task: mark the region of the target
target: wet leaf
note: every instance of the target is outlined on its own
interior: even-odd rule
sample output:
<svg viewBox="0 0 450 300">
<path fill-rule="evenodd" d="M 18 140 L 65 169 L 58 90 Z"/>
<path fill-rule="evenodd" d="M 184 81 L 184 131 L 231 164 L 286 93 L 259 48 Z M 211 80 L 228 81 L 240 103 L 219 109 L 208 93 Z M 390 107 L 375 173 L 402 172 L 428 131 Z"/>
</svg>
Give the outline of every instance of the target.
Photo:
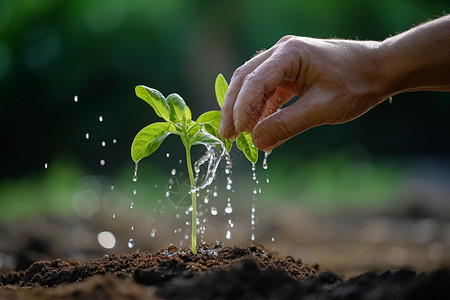
<svg viewBox="0 0 450 300">
<path fill-rule="evenodd" d="M 182 98 L 182 97 L 177 94 L 170 94 L 166 99 L 168 105 L 170 109 L 170 120 L 175 123 L 179 123 L 182 122 L 182 118 L 185 113 L 186 105 L 185 101 Z"/>
<path fill-rule="evenodd" d="M 169 123 L 165 122 L 158 122 L 149 125 L 143 128 L 135 137 L 132 144 L 131 150 L 131 154 L 133 161 L 137 162 L 142 159 L 150 155 L 158 149 L 164 140 L 169 134 L 174 133 L 175 129 L 173 125 Z"/>
<path fill-rule="evenodd" d="M 212 144 L 221 143 L 221 142 L 218 138 L 211 134 L 203 130 L 198 130 L 190 139 L 190 143 L 191 145 L 208 144 Z"/>
<path fill-rule="evenodd" d="M 215 91 L 217 102 L 221 108 L 224 101 L 225 95 L 227 91 L 228 87 L 228 84 L 226 80 L 222 74 L 219 74 L 216 79 L 215 84 Z"/>
<path fill-rule="evenodd" d="M 199 124 L 203 124 L 206 131 L 216 137 L 224 144 L 227 151 L 228 152 L 230 151 L 232 147 L 233 141 L 228 139 L 224 139 L 219 136 L 220 115 L 220 111 L 210 111 L 203 114 L 198 118 L 196 122 Z"/>
<path fill-rule="evenodd" d="M 162 118 L 167 121 L 171 120 L 170 119 L 170 109 L 168 104 L 166 100 L 162 94 L 158 90 L 154 89 L 141 85 L 140 86 L 136 86 L 135 91 L 136 95 L 143 100 L 152 106 L 158 116 Z"/>
<path fill-rule="evenodd" d="M 255 164 L 257 164 L 256 163 L 258 159 L 258 149 L 254 146 L 251 135 L 250 133 L 241 132 L 239 136 L 236 140 L 236 144 L 239 149 L 244 153 L 248 160 Z"/>
</svg>

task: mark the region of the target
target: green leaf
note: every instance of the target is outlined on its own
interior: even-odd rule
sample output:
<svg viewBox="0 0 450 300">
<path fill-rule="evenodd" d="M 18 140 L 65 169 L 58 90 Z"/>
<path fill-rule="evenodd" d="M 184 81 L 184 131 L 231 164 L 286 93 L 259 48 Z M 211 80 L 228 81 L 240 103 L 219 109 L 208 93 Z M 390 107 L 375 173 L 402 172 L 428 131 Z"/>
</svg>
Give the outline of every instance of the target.
<svg viewBox="0 0 450 300">
<path fill-rule="evenodd" d="M 190 109 L 187 105 L 185 108 L 185 112 L 186 120 L 189 121 L 192 119 L 192 114 Z"/>
<path fill-rule="evenodd" d="M 222 74 L 219 74 L 216 79 L 215 84 L 215 92 L 217 101 L 220 107 L 222 107 L 228 87 L 228 84 L 226 80 Z"/>
<path fill-rule="evenodd" d="M 165 122 L 158 122 L 149 125 L 140 130 L 134 139 L 132 145 L 131 150 L 131 154 L 133 161 L 137 162 L 142 159 L 150 155 L 158 149 L 164 140 L 169 134 L 174 133 L 175 128 L 172 124 Z"/>
<path fill-rule="evenodd" d="M 241 132 L 237 139 L 236 140 L 236 144 L 239 149 L 244 153 L 248 160 L 255 164 L 257 164 L 256 163 L 258 159 L 258 149 L 254 146 L 251 135 L 250 133 Z"/>
<path fill-rule="evenodd" d="M 158 90 L 150 88 L 140 85 L 141 86 L 136 86 L 135 91 L 137 96 L 143 100 L 150 104 L 155 111 L 157 115 L 167 121 L 170 121 L 170 109 L 168 104 L 166 100 L 162 94 Z"/>
<path fill-rule="evenodd" d="M 206 144 L 210 144 L 221 143 L 221 142 L 218 138 L 211 134 L 203 130 L 198 130 L 194 135 L 190 137 L 190 144 L 193 145 Z"/>
<path fill-rule="evenodd" d="M 170 109 L 170 120 L 175 123 L 179 123 L 182 122 L 182 118 L 185 113 L 186 105 L 185 101 L 177 94 L 170 94 L 166 99 L 168 105 Z"/>
<path fill-rule="evenodd" d="M 208 111 L 210 112 L 206 112 L 199 116 L 199 117 L 196 122 L 199 124 L 202 124 L 213 127 L 218 132 L 219 127 L 220 123 L 220 111 Z"/>
<path fill-rule="evenodd" d="M 227 152 L 229 152 L 230 151 L 232 147 L 233 141 L 228 139 L 224 139 L 219 136 L 220 115 L 220 111 L 210 111 L 203 114 L 198 118 L 196 122 L 199 124 L 203 124 L 204 125 L 204 129 L 209 133 L 213 135 L 217 138 L 225 145 Z"/>
</svg>

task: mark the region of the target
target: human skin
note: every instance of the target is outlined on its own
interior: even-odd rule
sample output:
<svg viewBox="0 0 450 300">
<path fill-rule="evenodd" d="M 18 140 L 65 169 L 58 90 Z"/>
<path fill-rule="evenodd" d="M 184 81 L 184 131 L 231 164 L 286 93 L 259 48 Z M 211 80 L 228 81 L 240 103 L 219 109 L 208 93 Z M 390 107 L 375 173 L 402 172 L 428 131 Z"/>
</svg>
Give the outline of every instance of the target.
<svg viewBox="0 0 450 300">
<path fill-rule="evenodd" d="M 232 77 L 221 111 L 220 135 L 226 138 L 236 138 L 240 131 L 251 132 L 254 144 L 261 150 L 269 151 L 296 135 L 313 127 L 326 124 L 340 124 L 355 119 L 391 96 L 404 92 L 429 90 L 450 91 L 450 14 L 423 24 L 380 42 L 331 39 L 320 39 L 292 36 L 284 36 L 272 47 L 254 57 L 236 70 Z M 294 96 L 299 97 L 296 102 L 285 108 L 279 108 Z"/>
</svg>

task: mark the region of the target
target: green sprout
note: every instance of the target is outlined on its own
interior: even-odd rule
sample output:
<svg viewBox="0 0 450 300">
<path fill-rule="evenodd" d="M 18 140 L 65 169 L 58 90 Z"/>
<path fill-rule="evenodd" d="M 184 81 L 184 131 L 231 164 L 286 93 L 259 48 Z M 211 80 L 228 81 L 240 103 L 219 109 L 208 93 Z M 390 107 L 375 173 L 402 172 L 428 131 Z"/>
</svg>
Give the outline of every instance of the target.
<svg viewBox="0 0 450 300">
<path fill-rule="evenodd" d="M 220 115 L 220 111 L 212 111 L 206 112 L 199 116 L 196 121 L 192 120 L 192 116 L 191 111 L 184 101 L 178 94 L 172 94 L 165 97 L 157 90 L 140 85 L 135 88 L 136 95 L 149 104 L 160 118 L 164 119 L 165 122 L 158 122 L 150 124 L 138 132 L 133 141 L 131 148 L 131 155 L 133 160 L 136 164 L 142 159 L 152 154 L 157 150 L 168 135 L 173 134 L 179 135 L 186 150 L 186 163 L 190 181 L 192 210 L 192 219 L 191 250 L 195 255 L 197 252 L 197 243 L 196 239 L 197 229 L 197 212 L 196 195 L 199 188 L 196 184 L 193 171 L 191 159 L 191 147 L 195 145 L 203 145 L 210 149 L 224 149 L 228 152 L 232 149 L 233 141 L 219 136 Z M 253 144 L 251 134 L 242 132 L 236 140 L 237 147 L 243 152 L 249 161 L 255 164 L 258 159 L 258 150 Z M 215 91 L 218 104 L 221 107 L 224 100 L 228 85 L 223 75 L 219 74 L 215 82 Z M 210 180 L 214 178 L 215 169 Z M 196 174 L 199 167 L 195 166 Z M 206 182 L 203 187 L 209 184 L 211 182 Z"/>
</svg>

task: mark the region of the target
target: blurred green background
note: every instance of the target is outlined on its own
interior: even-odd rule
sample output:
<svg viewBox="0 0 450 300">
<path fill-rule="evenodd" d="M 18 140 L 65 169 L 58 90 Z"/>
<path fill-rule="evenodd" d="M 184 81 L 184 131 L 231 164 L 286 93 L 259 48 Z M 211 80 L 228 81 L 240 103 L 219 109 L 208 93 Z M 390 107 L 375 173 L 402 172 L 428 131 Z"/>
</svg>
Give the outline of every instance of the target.
<svg viewBox="0 0 450 300">
<path fill-rule="evenodd" d="M 46 1 L 24 0 L 0 0 L 0 138 L 1 144 L 0 169 L 0 220 L 31 214 L 68 211 L 73 208 L 72 195 L 86 174 L 100 176 L 105 183 L 103 189 L 116 185 L 126 196 L 131 194 L 133 165 L 128 151 L 137 130 L 158 119 L 152 110 L 134 95 L 134 87 L 139 84 L 154 87 L 166 95 L 175 92 L 181 95 L 191 108 L 195 117 L 205 111 L 217 108 L 213 88 L 215 76 L 220 72 L 229 80 L 234 70 L 260 49 L 270 47 L 286 34 L 302 35 L 321 38 L 382 39 L 430 19 L 443 15 L 449 8 L 448 0 L 304 1 L 285 0 L 271 1 L 206 1 L 170 0 L 164 1 L 114 0 Z M 432 92 L 395 95 L 393 104 L 383 103 L 361 118 L 347 124 L 315 128 L 289 141 L 270 155 L 268 174 L 260 171 L 272 181 L 265 186 L 263 196 L 269 202 L 291 201 L 324 210 L 340 207 L 380 206 L 396 199 L 408 178 L 419 174 L 448 184 L 450 143 L 449 139 L 450 111 L 449 94 Z M 166 184 L 172 167 L 164 155 L 168 151 L 175 157 L 183 155 L 181 144 L 175 137 L 170 137 L 158 157 L 148 159 L 141 164 L 141 181 L 147 181 L 149 186 Z M 251 195 L 252 184 L 249 164 L 233 151 L 235 166 L 233 173 L 236 189 L 241 185 L 242 201 Z"/>
</svg>

